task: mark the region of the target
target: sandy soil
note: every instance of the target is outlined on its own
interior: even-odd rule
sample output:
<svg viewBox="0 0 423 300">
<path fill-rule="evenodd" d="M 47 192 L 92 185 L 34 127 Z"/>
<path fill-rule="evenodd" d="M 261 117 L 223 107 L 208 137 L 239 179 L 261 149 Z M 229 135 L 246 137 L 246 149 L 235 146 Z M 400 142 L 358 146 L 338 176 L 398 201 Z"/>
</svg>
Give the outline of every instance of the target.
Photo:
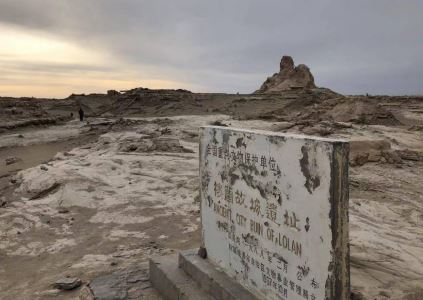
<svg viewBox="0 0 423 300">
<path fill-rule="evenodd" d="M 72 276 L 81 278 L 85 283 L 100 275 L 123 269 L 147 261 L 149 257 L 198 246 L 200 241 L 198 191 L 198 127 L 216 122 L 234 127 L 308 133 L 359 140 L 387 140 L 392 155 L 403 149 L 423 153 L 423 135 L 418 126 L 423 119 L 415 102 L 407 106 L 392 105 L 389 111 L 380 118 L 360 117 L 367 104 L 354 104 L 349 115 L 338 113 L 340 103 L 320 102 L 315 105 L 298 105 L 289 99 L 284 102 L 285 112 L 278 112 L 273 99 L 257 108 L 257 99 L 238 102 L 243 106 L 239 115 L 231 116 L 217 114 L 183 115 L 169 117 L 91 118 L 89 125 L 73 121 L 51 127 L 23 129 L 19 132 L 5 132 L 0 139 L 0 164 L 10 155 L 22 157 L 22 162 L 2 168 L 0 220 L 0 299 L 73 299 L 79 295 L 80 290 L 64 293 L 52 289 L 52 284 L 61 277 Z M 355 299 L 423 299 L 423 159 L 401 159 L 390 163 L 381 157 L 376 160 L 363 162 L 350 168 L 350 215 L 351 281 Z M 325 117 L 316 118 L 313 113 L 324 109 Z"/>
</svg>

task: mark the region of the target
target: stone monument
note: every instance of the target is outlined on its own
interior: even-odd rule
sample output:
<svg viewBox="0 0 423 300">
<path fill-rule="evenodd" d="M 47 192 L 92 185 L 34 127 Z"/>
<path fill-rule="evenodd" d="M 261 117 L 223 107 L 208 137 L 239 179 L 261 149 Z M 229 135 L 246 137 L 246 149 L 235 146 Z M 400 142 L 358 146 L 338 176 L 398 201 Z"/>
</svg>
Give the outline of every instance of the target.
<svg viewBox="0 0 423 300">
<path fill-rule="evenodd" d="M 246 299 L 293 300 L 297 299 L 322 300 L 345 300 L 350 298 L 348 231 L 348 161 L 349 145 L 345 141 L 271 132 L 242 130 L 223 127 L 210 126 L 201 128 L 200 141 L 200 176 L 201 216 L 203 244 L 199 251 L 183 252 L 179 255 L 179 268 L 196 282 L 203 296 L 185 297 L 187 299 Z M 163 283 L 157 270 L 160 262 L 151 261 L 153 285 L 159 289 Z M 168 299 L 181 299 L 171 297 L 171 293 L 180 293 L 181 289 L 170 291 Z M 188 295 L 188 291 L 181 294 Z"/>
</svg>

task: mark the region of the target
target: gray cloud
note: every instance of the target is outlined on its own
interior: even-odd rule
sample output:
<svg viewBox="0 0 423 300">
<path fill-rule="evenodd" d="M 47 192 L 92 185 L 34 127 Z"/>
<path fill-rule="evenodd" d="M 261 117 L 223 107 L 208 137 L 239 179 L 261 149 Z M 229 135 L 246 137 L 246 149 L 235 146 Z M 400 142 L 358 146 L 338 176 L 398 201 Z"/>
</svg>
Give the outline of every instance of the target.
<svg viewBox="0 0 423 300">
<path fill-rule="evenodd" d="M 287 1 L 219 0 L 213 1 L 191 0 L 168 1 L 160 0 L 149 1 L 75 0 L 34 0 L 30 1 L 10 0 L 0 0 L 0 22 L 21 26 L 29 30 L 39 30 L 70 39 L 93 49 L 106 50 L 140 70 L 147 70 L 153 76 L 191 83 L 208 91 L 249 92 L 257 88 L 266 77 L 277 71 L 280 58 L 283 54 L 291 54 L 297 63 L 307 63 L 315 76 L 317 84 L 345 93 L 423 94 L 423 61 L 420 57 L 423 52 L 423 20 L 421 16 L 423 5 L 422 0 L 358 0 L 354 1 L 322 0 L 315 1 L 305 0 Z"/>
</svg>

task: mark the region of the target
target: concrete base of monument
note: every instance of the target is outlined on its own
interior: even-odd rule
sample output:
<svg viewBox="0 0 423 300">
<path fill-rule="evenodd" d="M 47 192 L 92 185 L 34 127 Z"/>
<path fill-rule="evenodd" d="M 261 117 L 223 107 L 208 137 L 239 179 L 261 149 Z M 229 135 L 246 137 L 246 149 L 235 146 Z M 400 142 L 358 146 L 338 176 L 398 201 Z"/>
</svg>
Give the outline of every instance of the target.
<svg viewBox="0 0 423 300">
<path fill-rule="evenodd" d="M 207 259 L 203 259 L 197 255 L 197 250 L 188 250 L 180 253 L 172 255 L 154 258 L 150 260 L 150 279 L 153 285 L 161 294 L 167 300 L 235 300 L 239 299 L 248 300 L 258 300 L 258 298 L 252 294 L 233 279 L 218 269 L 211 263 Z"/>
</svg>

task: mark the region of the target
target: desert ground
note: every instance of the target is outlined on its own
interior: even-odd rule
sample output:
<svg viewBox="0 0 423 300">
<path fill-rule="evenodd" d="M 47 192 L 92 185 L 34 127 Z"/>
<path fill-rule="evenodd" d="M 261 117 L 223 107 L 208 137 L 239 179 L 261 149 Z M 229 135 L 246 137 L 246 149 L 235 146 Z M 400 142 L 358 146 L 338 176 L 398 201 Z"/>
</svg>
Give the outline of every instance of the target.
<svg viewBox="0 0 423 300">
<path fill-rule="evenodd" d="M 148 282 L 147 260 L 154 255 L 162 255 L 200 246 L 198 178 L 198 131 L 200 126 L 212 124 L 216 125 L 345 138 L 351 142 L 350 165 L 350 243 L 352 299 L 395 299 L 414 300 L 423 299 L 423 97 L 411 96 L 394 97 L 384 96 L 344 96 L 328 89 L 310 88 L 263 94 L 198 94 L 183 90 L 152 90 L 139 88 L 123 92 L 110 91 L 106 94 L 74 95 L 64 99 L 0 98 L 0 299 L 161 299 Z M 80 278 L 83 285 L 69 292 L 54 288 L 55 281 L 68 277 Z M 82 122 L 77 119 L 79 107 L 83 107 L 87 118 Z"/>
</svg>

